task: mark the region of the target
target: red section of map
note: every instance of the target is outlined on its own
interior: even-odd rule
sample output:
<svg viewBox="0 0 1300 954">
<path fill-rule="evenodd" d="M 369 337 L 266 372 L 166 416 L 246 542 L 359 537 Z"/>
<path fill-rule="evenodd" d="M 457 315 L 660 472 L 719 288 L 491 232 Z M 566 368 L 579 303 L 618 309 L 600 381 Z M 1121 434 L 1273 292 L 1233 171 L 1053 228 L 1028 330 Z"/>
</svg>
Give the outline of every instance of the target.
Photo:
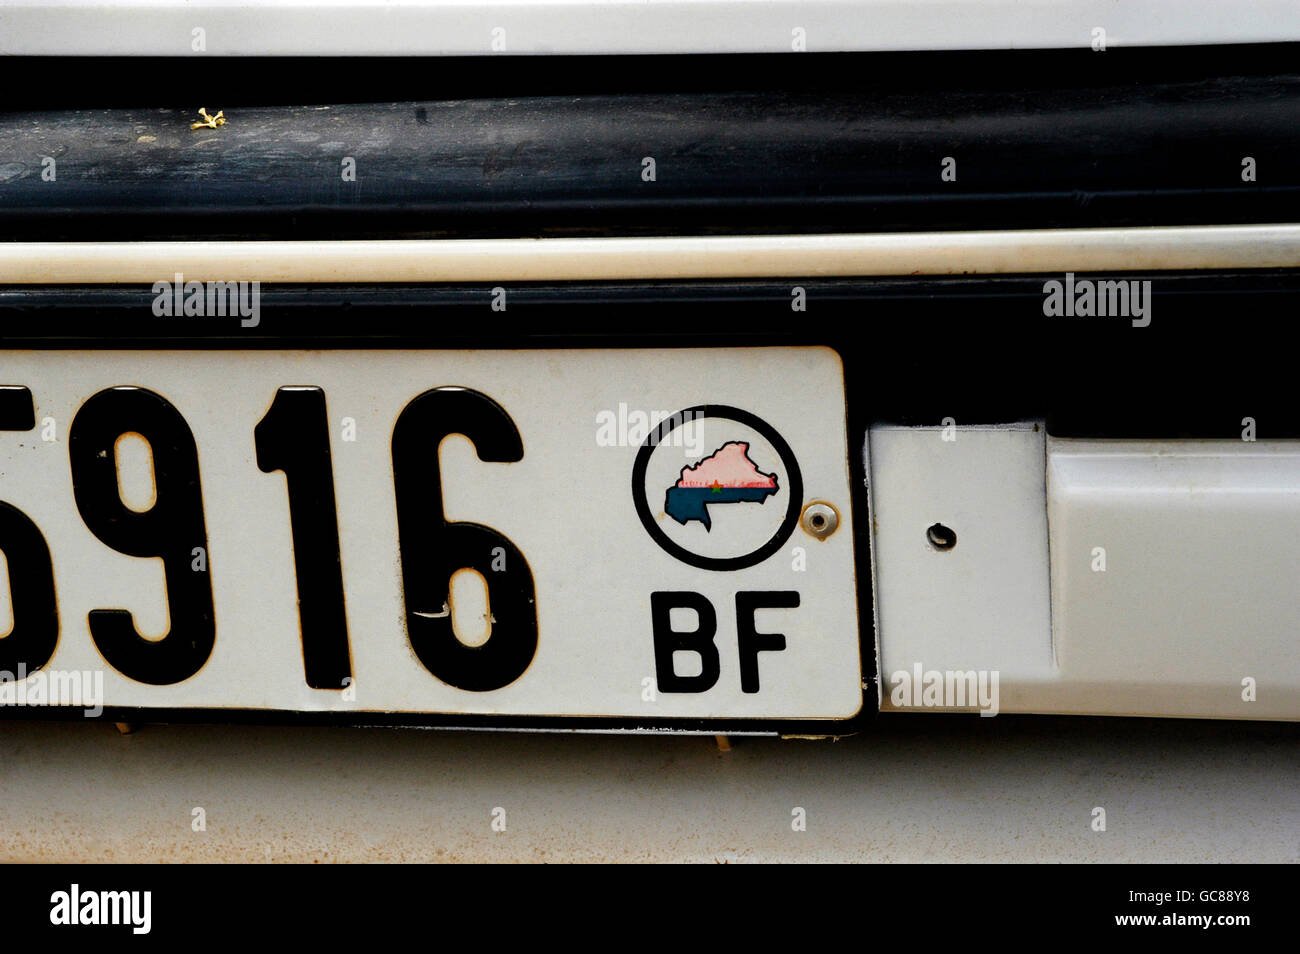
<svg viewBox="0 0 1300 954">
<path fill-rule="evenodd" d="M 748 457 L 749 443 L 736 441 L 727 443 L 712 454 L 696 464 L 684 467 L 675 486 L 683 488 L 776 488 L 775 475 L 765 474 L 759 471 L 756 464 Z"/>
</svg>

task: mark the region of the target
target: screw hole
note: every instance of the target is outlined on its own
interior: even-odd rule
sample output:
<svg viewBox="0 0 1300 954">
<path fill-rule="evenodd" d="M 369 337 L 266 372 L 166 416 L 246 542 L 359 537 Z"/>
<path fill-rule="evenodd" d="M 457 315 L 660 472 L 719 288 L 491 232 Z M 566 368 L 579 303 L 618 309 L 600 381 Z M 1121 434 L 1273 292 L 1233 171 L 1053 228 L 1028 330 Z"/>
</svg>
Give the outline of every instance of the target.
<svg viewBox="0 0 1300 954">
<path fill-rule="evenodd" d="M 940 523 L 935 523 L 927 529 L 926 534 L 928 541 L 935 549 L 943 551 L 950 550 L 956 545 L 957 539 L 954 531 Z"/>
</svg>

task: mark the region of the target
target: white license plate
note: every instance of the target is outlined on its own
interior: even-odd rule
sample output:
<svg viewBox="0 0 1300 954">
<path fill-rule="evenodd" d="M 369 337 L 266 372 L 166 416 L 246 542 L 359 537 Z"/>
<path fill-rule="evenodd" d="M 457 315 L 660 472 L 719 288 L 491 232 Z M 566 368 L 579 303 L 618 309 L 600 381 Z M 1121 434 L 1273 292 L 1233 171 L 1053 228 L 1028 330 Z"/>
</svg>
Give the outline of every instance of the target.
<svg viewBox="0 0 1300 954">
<path fill-rule="evenodd" d="M 848 720 L 862 709 L 863 695 L 843 368 L 831 349 L 794 347 L 674 350 L 363 351 L 29 351 L 0 353 L 0 541 L 11 586 L 0 594 L 0 697 L 7 706 L 93 705 L 97 679 L 108 711 L 342 713 L 358 723 L 382 713 L 431 724 L 551 725 L 544 719 L 608 720 L 612 728 L 702 727 L 753 720 Z M 813 502 L 833 508 L 839 528 L 817 534 L 803 511 Z"/>
</svg>

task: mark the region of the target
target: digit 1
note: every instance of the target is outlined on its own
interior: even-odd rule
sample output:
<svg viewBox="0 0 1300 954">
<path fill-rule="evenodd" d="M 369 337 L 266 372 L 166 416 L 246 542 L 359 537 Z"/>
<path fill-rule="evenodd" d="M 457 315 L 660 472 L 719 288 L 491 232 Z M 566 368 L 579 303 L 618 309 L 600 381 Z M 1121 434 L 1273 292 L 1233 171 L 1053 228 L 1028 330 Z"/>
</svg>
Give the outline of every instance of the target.
<svg viewBox="0 0 1300 954">
<path fill-rule="evenodd" d="M 0 639 L 0 671 L 15 679 L 43 667 L 53 655 L 57 643 L 59 624 L 51 556 L 46 542 L 37 526 L 22 511 L 0 500 L 0 552 L 4 553 L 8 568 L 8 582 L 13 622 L 10 631 Z M 16 386 L 0 386 L 0 430 L 27 431 L 35 427 L 34 404 L 29 388 Z"/>
<path fill-rule="evenodd" d="M 146 639 L 138 633 L 130 611 L 122 609 L 91 609 L 88 619 L 92 638 L 106 661 L 131 679 L 156 686 L 182 682 L 197 673 L 208 660 L 216 637 L 197 452 L 191 431 L 179 412 L 157 393 L 134 387 L 114 387 L 93 395 L 81 406 L 69 429 L 68 441 L 75 503 L 84 523 L 98 539 L 118 552 L 137 557 L 162 557 L 170 619 L 170 631 L 161 639 Z M 156 494 L 154 505 L 144 513 L 130 510 L 122 500 L 118 488 L 116 444 L 120 436 L 136 432 L 148 442 L 152 453 Z M 201 563 L 196 559 L 195 548 L 202 548 Z"/>
<path fill-rule="evenodd" d="M 520 551 L 495 529 L 472 522 L 449 522 L 444 515 L 438 449 L 444 437 L 461 433 L 473 443 L 480 461 L 513 462 L 522 459 L 523 449 L 517 427 L 503 408 L 487 396 L 473 390 L 447 387 L 426 391 L 411 401 L 397 418 L 392 437 L 392 453 L 407 631 L 414 653 L 435 677 L 459 689 L 487 692 L 510 684 L 528 668 L 537 650 L 537 623 L 533 577 Z M 492 623 L 488 639 L 479 646 L 469 647 L 455 636 L 450 608 L 450 579 L 460 569 L 476 570 L 486 582 Z"/>
<path fill-rule="evenodd" d="M 324 391 L 316 387 L 281 387 L 254 432 L 258 467 L 265 473 L 284 472 L 286 480 L 294 555 L 305 678 L 310 687 L 320 689 L 343 689 L 352 673 L 342 577 L 340 547 Z"/>
</svg>

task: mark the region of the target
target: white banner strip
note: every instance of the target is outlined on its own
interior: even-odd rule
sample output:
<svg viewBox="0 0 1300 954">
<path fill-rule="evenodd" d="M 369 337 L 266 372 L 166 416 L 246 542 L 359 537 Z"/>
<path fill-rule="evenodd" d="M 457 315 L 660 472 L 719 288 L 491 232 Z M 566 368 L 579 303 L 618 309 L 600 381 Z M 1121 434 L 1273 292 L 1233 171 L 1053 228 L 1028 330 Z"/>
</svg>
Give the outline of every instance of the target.
<svg viewBox="0 0 1300 954">
<path fill-rule="evenodd" d="M 10 0 L 0 5 L 0 55 L 157 55 L 161 56 L 583 54 L 876 51 L 901 50 L 1066 48 L 1222 44 L 1300 40 L 1300 6 L 1293 0 L 1036 0 L 624 0 L 256 0 Z"/>
<path fill-rule="evenodd" d="M 150 284 L 183 272 L 187 279 L 295 283 L 364 283 L 582 281 L 675 279 L 808 278 L 871 276 L 1091 272 L 1202 269 L 1283 268 L 1300 266 L 1300 224 L 1276 225 L 761 236 L 348 241 L 93 243 L 0 243 L 0 284 Z"/>
</svg>

